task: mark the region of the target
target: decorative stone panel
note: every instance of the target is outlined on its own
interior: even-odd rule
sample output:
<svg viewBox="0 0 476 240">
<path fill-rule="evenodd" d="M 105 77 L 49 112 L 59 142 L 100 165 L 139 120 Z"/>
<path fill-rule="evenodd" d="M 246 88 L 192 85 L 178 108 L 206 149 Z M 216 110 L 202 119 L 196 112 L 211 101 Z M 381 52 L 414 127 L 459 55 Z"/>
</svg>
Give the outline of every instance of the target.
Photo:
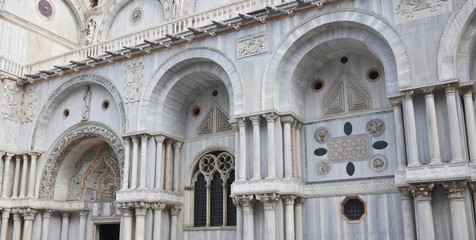
<svg viewBox="0 0 476 240">
<path fill-rule="evenodd" d="M 240 40 L 237 43 L 237 59 L 255 55 L 269 51 L 268 42 L 268 35 L 266 34 L 262 34 L 264 35 L 260 35 Z"/>
</svg>

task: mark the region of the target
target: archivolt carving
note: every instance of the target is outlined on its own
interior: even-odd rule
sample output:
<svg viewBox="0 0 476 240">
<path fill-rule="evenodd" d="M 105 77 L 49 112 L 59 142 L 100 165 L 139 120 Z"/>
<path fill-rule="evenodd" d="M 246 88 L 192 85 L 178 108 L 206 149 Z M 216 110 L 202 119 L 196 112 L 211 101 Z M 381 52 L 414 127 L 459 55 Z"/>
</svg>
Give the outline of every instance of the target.
<svg viewBox="0 0 476 240">
<path fill-rule="evenodd" d="M 94 137 L 98 137 L 106 141 L 114 151 L 118 159 L 120 166 L 120 173 L 122 176 L 123 170 L 124 152 L 122 143 L 119 137 L 110 130 L 100 125 L 86 125 L 84 126 L 80 126 L 64 134 L 60 140 L 56 144 L 49 154 L 44 167 L 40 182 L 39 197 L 41 199 L 52 199 L 54 195 L 55 182 L 61 165 L 68 154 L 73 148 L 86 139 Z"/>
</svg>

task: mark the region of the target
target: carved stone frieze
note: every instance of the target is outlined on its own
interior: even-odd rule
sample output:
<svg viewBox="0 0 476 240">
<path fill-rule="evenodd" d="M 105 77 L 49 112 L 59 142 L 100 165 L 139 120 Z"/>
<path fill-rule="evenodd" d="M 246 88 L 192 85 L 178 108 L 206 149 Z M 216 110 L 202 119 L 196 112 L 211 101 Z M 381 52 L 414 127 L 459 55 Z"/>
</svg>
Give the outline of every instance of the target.
<svg viewBox="0 0 476 240">
<path fill-rule="evenodd" d="M 414 198 L 418 201 L 431 201 L 432 197 L 432 193 L 434 188 L 434 184 L 432 183 L 428 184 L 421 184 L 413 185 L 413 187 L 411 191 L 413 195 Z"/>
<path fill-rule="evenodd" d="M 94 137 L 98 137 L 104 140 L 113 150 L 119 162 L 121 175 L 123 171 L 124 149 L 121 141 L 119 137 L 109 130 L 99 125 L 84 125 L 76 128 L 66 133 L 55 145 L 48 155 L 40 181 L 40 188 L 39 190 L 40 194 L 39 199 L 52 199 L 54 194 L 54 188 L 57 175 L 62 163 L 70 151 L 78 144 L 86 139 Z"/>
<path fill-rule="evenodd" d="M 240 40 L 237 43 L 237 59 L 255 55 L 269 51 L 268 42 L 268 35 L 266 34 L 262 34 L 264 35 L 260 35 Z"/>
<path fill-rule="evenodd" d="M 467 185 L 465 181 L 452 181 L 450 182 L 445 182 L 442 184 L 446 191 L 446 196 L 447 194 L 448 199 L 464 199 L 465 197 L 465 193 L 466 185 Z"/>
</svg>

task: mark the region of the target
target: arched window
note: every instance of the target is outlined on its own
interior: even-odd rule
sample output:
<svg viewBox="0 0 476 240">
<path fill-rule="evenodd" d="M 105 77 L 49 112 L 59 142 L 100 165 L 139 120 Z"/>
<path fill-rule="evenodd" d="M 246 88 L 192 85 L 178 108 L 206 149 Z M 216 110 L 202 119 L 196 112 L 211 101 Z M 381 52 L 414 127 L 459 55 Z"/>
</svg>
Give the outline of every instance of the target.
<svg viewBox="0 0 476 240">
<path fill-rule="evenodd" d="M 230 153 L 223 151 L 215 151 L 206 154 L 200 158 L 194 172 L 193 180 L 194 194 L 194 227 L 225 226 L 236 226 L 236 208 L 230 196 L 231 192 L 231 185 L 234 180 L 234 158 Z"/>
</svg>

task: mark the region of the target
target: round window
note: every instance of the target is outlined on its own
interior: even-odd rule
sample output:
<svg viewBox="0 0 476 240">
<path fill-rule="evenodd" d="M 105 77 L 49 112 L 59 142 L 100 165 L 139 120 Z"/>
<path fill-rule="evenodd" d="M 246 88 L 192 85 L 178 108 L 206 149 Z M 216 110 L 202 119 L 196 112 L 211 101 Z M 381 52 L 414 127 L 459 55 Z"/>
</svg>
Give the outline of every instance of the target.
<svg viewBox="0 0 476 240">
<path fill-rule="evenodd" d="M 64 110 L 62 116 L 63 114 L 63 118 L 65 118 L 65 119 L 69 117 L 70 113 L 69 109 L 66 109 Z"/>
<path fill-rule="evenodd" d="M 368 81 L 375 82 L 379 80 L 382 74 L 380 69 L 375 67 L 373 68 L 371 68 L 367 71 L 366 76 Z"/>
<path fill-rule="evenodd" d="M 199 106 L 195 106 L 194 108 L 193 106 L 191 113 L 193 117 L 197 117 L 199 116 L 201 112 L 201 108 Z"/>
<path fill-rule="evenodd" d="M 109 108 L 110 104 L 110 103 L 107 99 L 103 101 L 101 105 L 101 106 L 103 110 L 107 110 Z"/>
<path fill-rule="evenodd" d="M 311 87 L 312 91 L 317 92 L 319 92 L 324 88 L 325 84 L 324 80 L 320 79 L 317 79 L 312 82 Z"/>
</svg>

